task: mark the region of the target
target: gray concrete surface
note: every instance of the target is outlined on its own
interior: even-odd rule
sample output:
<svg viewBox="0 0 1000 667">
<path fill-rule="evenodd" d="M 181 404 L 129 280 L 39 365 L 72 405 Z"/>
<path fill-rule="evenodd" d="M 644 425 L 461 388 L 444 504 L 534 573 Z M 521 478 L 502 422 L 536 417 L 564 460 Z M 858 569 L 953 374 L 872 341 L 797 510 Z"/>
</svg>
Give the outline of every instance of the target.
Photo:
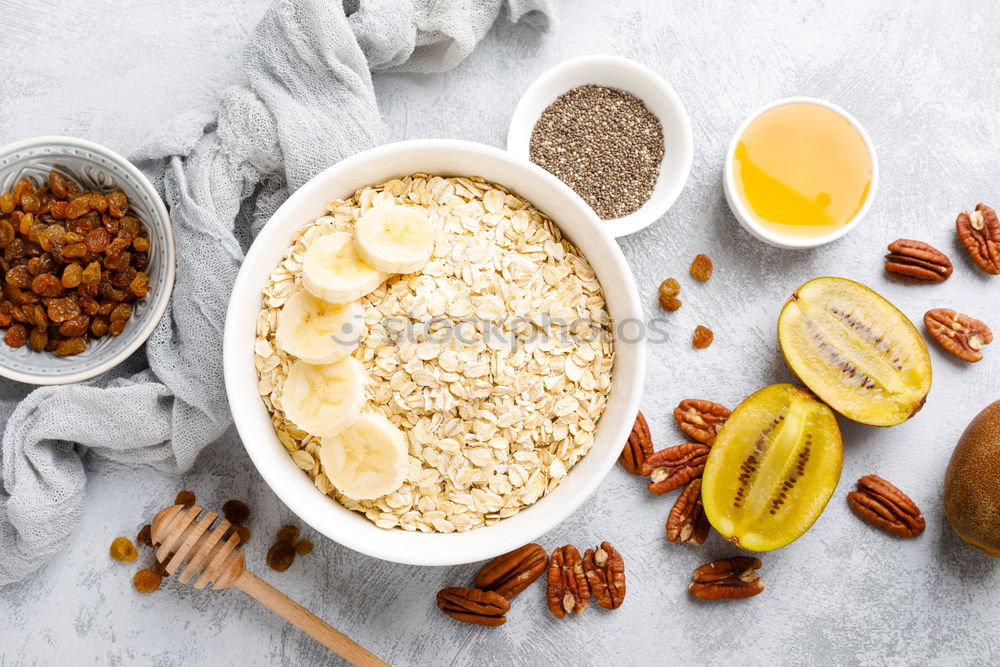
<svg viewBox="0 0 1000 667">
<path fill-rule="evenodd" d="M 680 399 L 697 395 L 733 405 L 761 385 L 790 379 L 773 333 L 780 304 L 799 283 L 821 274 L 855 278 L 884 293 L 916 321 L 929 307 L 950 306 L 1000 326 L 1000 278 L 986 278 L 959 252 L 952 228 L 955 213 L 980 201 L 1000 203 L 997 4 L 976 2 L 771 2 L 739 3 L 563 1 L 557 24 L 544 36 L 501 22 L 471 58 L 454 71 L 436 76 L 381 76 L 375 80 L 390 139 L 449 136 L 503 146 L 507 121 L 520 92 L 548 66 L 586 53 L 617 53 L 640 60 L 668 77 L 686 102 L 695 124 L 695 158 L 691 180 L 676 206 L 658 224 L 621 242 L 653 316 L 656 286 L 667 275 L 683 276 L 693 255 L 708 251 L 718 268 L 705 286 L 684 281 L 684 307 L 670 318 L 671 342 L 653 349 L 643 405 L 659 446 L 681 442 L 670 412 Z M 465 626 L 442 616 L 432 605 L 438 587 L 469 581 L 476 565 L 439 569 L 398 566 L 360 556 L 326 540 L 272 582 L 395 665 L 612 664 L 996 664 L 1000 659 L 1000 564 L 966 546 L 948 529 L 941 510 L 941 480 L 952 446 L 971 416 L 1000 394 L 1000 343 L 979 365 L 964 365 L 931 348 L 936 377 L 927 405 L 913 421 L 887 430 L 842 423 L 847 448 L 843 479 L 829 507 L 811 531 L 789 547 L 763 556 L 767 592 L 746 602 L 707 604 L 690 600 L 685 589 L 694 566 L 735 552 L 715 535 L 700 549 L 666 544 L 662 527 L 672 499 L 648 495 L 640 481 L 615 468 L 583 508 L 541 540 L 548 547 L 613 540 L 627 559 L 629 593 L 621 610 L 590 610 L 578 618 L 556 621 L 544 609 L 542 585 L 520 596 L 506 626 L 494 630 Z M 233 435 L 208 449 L 183 479 L 91 460 L 87 512 L 63 553 L 31 580 L 0 590 L 0 665 L 256 665 L 329 663 L 327 652 L 236 592 L 195 592 L 170 582 L 156 595 L 141 598 L 130 587 L 131 567 L 113 563 L 105 553 L 111 537 L 138 529 L 143 517 L 183 488 L 192 488 L 209 505 L 243 497 L 255 508 L 248 561 L 260 569 L 269 534 L 291 516 L 261 481 Z M 208 120 L 222 89 L 238 77 L 238 49 L 266 4 L 261 0 L 131 2 L 70 0 L 44 4 L 0 0 L 0 142 L 55 132 L 88 137 L 127 153 L 160 127 L 188 114 Z M 791 252 L 768 248 L 743 233 L 725 207 L 719 180 L 725 146 L 739 121 L 759 104 L 788 95 L 822 96 L 846 107 L 865 124 L 878 148 L 882 169 L 881 190 L 866 222 L 844 240 L 816 251 Z M 927 515 L 928 531 L 917 540 L 896 540 L 862 525 L 848 510 L 844 496 L 858 476 L 875 471 L 911 494 Z M 948 283 L 924 288 L 891 283 L 882 276 L 881 252 L 896 237 L 921 238 L 952 254 L 957 269 Z M 707 351 L 691 351 L 687 337 L 698 322 L 716 330 L 716 343 Z"/>
</svg>

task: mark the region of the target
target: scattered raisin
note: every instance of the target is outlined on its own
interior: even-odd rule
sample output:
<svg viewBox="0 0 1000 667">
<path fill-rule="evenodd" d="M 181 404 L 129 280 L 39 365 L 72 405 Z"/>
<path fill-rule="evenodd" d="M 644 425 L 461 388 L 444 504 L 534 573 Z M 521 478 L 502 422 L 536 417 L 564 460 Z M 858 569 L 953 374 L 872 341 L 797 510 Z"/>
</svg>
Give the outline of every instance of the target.
<svg viewBox="0 0 1000 667">
<path fill-rule="evenodd" d="M 296 550 L 292 543 L 285 540 L 279 539 L 269 550 L 266 557 L 266 561 L 269 567 L 276 571 L 282 572 L 288 569 L 291 565 L 296 555 Z"/>
<path fill-rule="evenodd" d="M 175 496 L 174 504 L 183 506 L 187 508 L 194 506 L 196 499 L 195 494 L 189 490 L 182 490 Z"/>
<path fill-rule="evenodd" d="M 233 524 L 245 524 L 251 514 L 249 506 L 245 503 L 239 500 L 232 499 L 223 504 L 222 508 L 225 518 Z"/>
<path fill-rule="evenodd" d="M 690 272 L 693 277 L 700 281 L 706 281 L 711 277 L 713 270 L 713 265 L 711 260 L 706 254 L 698 254 L 694 259 L 690 267 Z"/>
<path fill-rule="evenodd" d="M 28 336 L 27 329 L 21 324 L 15 324 L 7 329 L 4 337 L 4 341 L 9 347 L 16 348 L 22 347 L 27 342 Z"/>
<path fill-rule="evenodd" d="M 308 539 L 304 539 L 295 544 L 295 550 L 298 555 L 307 555 L 312 552 L 314 546 L 311 540 Z"/>
<path fill-rule="evenodd" d="M 238 536 L 238 545 L 246 543 L 252 535 L 252 532 L 242 524 L 233 524 L 226 533 L 225 538 L 227 541 L 229 537 L 234 534 Z"/>
<path fill-rule="evenodd" d="M 134 574 L 133 581 L 134 588 L 140 593 L 145 594 L 153 593 L 160 588 L 162 581 L 162 575 L 156 571 L 151 569 L 141 569 Z"/>
<path fill-rule="evenodd" d="M 153 545 L 151 534 L 151 525 L 147 524 L 142 527 L 137 535 L 136 540 L 137 543 L 147 546 L 152 547 Z"/>
<path fill-rule="evenodd" d="M 277 539 L 280 541 L 286 541 L 292 543 L 298 539 L 301 530 L 296 525 L 284 525 L 277 533 Z"/>
<path fill-rule="evenodd" d="M 109 550 L 110 555 L 114 560 L 122 562 L 131 562 L 136 560 L 138 556 L 137 550 L 131 541 L 126 537 L 121 536 L 114 539 Z"/>
<path fill-rule="evenodd" d="M 712 331 L 704 326 L 698 325 L 695 330 L 692 340 L 693 346 L 698 349 L 703 349 L 708 347 L 713 343 L 714 335 Z"/>
<path fill-rule="evenodd" d="M 681 302 L 676 298 L 680 290 L 680 286 L 677 280 L 673 278 L 668 278 L 661 283 L 658 290 L 658 298 L 661 308 L 668 311 L 675 311 L 681 306 Z"/>
</svg>

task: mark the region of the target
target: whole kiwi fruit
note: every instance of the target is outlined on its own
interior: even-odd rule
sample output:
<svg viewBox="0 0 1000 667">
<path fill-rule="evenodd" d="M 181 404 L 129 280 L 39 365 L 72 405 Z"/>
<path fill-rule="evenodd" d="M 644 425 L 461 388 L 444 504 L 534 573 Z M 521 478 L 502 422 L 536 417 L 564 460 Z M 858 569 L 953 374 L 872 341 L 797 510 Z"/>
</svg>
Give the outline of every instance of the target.
<svg viewBox="0 0 1000 667">
<path fill-rule="evenodd" d="M 946 515 L 951 526 L 962 539 L 993 557 L 1000 558 L 1000 400 L 989 405 L 978 414 L 967 427 L 954 450 L 945 475 L 944 492 L 944 506 Z"/>
</svg>

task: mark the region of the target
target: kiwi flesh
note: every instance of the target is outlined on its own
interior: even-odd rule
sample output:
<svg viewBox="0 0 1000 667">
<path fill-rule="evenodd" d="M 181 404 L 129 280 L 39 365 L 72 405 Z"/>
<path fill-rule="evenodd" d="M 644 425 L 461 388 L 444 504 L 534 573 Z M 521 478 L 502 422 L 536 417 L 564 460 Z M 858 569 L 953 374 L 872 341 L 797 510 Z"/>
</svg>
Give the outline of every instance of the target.
<svg viewBox="0 0 1000 667">
<path fill-rule="evenodd" d="M 744 400 L 730 416 L 717 435 L 708 457 L 702 480 L 702 500 L 707 517 L 714 528 L 733 544 L 754 551 L 772 550 L 786 545 L 804 534 L 822 513 L 839 481 L 843 458 L 841 434 L 834 413 L 805 389 L 789 384 L 778 384 L 763 388 Z"/>
<path fill-rule="evenodd" d="M 930 358 L 925 343 L 916 328 L 897 308 L 868 287 L 843 278 L 823 277 L 808 281 L 796 290 L 785 305 L 779 317 L 778 336 L 782 352 L 788 364 L 801 381 L 824 402 L 848 419 L 875 426 L 889 426 L 905 422 L 922 407 L 930 388 L 932 375 Z"/>
<path fill-rule="evenodd" d="M 954 531 L 966 542 L 993 557 L 1000 558 L 1000 400 L 989 405 L 976 416 L 966 429 L 955 447 L 945 475 L 944 490 L 944 507 L 947 518 Z"/>
</svg>

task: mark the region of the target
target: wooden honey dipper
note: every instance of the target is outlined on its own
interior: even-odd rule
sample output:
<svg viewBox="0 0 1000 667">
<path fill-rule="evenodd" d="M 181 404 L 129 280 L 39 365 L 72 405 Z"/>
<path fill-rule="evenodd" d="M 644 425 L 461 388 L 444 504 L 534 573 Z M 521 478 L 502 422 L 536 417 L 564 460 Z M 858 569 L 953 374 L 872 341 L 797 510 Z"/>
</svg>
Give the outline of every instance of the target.
<svg viewBox="0 0 1000 667">
<path fill-rule="evenodd" d="M 209 583 L 217 590 L 235 586 L 354 665 L 389 667 L 386 663 L 246 569 L 242 551 L 238 549 L 239 536 L 235 534 L 223 539 L 232 524 L 224 518 L 211 528 L 219 514 L 209 510 L 199 519 L 203 508 L 196 505 L 186 508 L 182 505 L 174 505 L 159 511 L 151 525 L 151 539 L 157 547 L 156 560 L 165 564 L 165 572 L 173 574 L 186 564 L 177 579 L 182 583 L 192 583 L 195 589 L 204 589 Z"/>
</svg>

